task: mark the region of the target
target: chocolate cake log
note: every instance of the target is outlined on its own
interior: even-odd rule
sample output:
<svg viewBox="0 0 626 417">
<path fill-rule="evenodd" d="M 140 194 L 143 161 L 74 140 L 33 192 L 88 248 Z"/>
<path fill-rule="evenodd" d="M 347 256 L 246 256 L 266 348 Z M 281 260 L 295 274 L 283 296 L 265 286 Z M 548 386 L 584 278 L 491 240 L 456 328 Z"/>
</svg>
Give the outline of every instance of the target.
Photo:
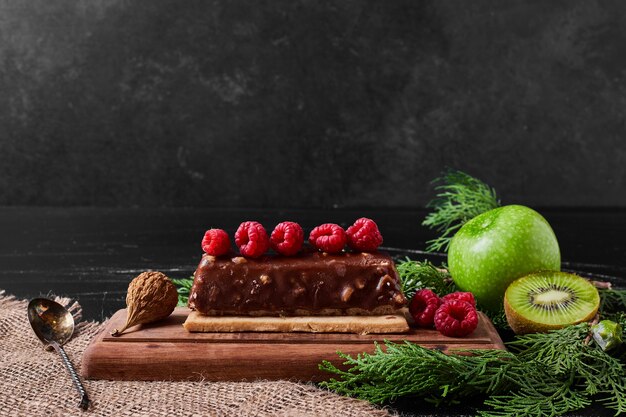
<svg viewBox="0 0 626 417">
<path fill-rule="evenodd" d="M 345 253 L 334 255 L 311 251 L 291 257 L 269 255 L 254 259 L 240 257 L 220 258 L 204 255 L 194 275 L 194 281 L 189 298 L 189 307 L 205 315 L 268 316 L 341 315 L 373 315 L 392 314 L 406 304 L 394 263 L 388 255 L 380 253 Z"/>
</svg>

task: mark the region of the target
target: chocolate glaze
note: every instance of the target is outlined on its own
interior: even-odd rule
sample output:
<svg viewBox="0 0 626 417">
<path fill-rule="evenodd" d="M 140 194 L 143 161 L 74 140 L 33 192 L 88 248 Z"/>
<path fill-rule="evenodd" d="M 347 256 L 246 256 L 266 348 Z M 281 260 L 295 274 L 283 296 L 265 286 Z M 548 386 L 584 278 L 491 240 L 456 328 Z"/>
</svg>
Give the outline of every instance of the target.
<svg viewBox="0 0 626 417">
<path fill-rule="evenodd" d="M 254 259 L 243 258 L 236 255 L 231 257 L 217 258 L 204 254 L 194 276 L 194 282 L 189 299 L 189 306 L 203 314 L 246 315 L 259 311 L 277 315 L 294 315 L 299 310 L 306 310 L 312 313 L 325 309 L 338 310 L 332 314 L 346 314 L 347 309 L 358 309 L 369 311 L 382 307 L 397 309 L 406 305 L 406 299 L 402 293 L 395 265 L 389 255 L 381 253 L 345 253 L 334 255 L 310 251 L 291 257 L 269 255 Z"/>
</svg>

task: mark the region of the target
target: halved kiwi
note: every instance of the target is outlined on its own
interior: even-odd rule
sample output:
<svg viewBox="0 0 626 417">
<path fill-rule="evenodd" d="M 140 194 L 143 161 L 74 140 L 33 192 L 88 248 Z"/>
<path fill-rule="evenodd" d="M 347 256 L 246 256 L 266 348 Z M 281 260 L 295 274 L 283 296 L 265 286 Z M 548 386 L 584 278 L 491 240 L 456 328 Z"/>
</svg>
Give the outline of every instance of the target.
<svg viewBox="0 0 626 417">
<path fill-rule="evenodd" d="M 511 283 L 505 292 L 504 305 L 507 320 L 510 326 L 516 334 L 522 334 L 547 331 L 590 320 L 595 316 L 599 307 L 600 299 L 597 289 L 587 280 L 576 275 L 563 272 L 551 271 L 543 271 L 522 277 Z"/>
</svg>

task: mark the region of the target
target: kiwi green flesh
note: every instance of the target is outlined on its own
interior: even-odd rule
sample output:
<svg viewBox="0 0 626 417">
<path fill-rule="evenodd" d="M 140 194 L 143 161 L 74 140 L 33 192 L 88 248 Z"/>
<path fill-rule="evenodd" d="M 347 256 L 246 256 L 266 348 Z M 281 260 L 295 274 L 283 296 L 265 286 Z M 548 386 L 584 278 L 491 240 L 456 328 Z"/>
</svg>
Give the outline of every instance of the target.
<svg viewBox="0 0 626 417">
<path fill-rule="evenodd" d="M 505 310 L 510 325 L 516 333 L 525 333 L 555 329 L 589 320 L 596 314 L 600 301 L 597 289 L 588 281 L 576 275 L 562 272 L 550 271 L 544 271 L 523 277 L 513 282 L 507 289 L 505 295 Z"/>
</svg>

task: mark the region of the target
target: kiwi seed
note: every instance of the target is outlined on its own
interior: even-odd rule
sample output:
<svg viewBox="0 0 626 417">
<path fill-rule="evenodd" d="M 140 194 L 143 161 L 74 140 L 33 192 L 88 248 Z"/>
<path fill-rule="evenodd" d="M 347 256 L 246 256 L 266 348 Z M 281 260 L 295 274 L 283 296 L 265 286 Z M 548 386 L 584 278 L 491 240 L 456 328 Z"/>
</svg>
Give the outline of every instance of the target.
<svg viewBox="0 0 626 417">
<path fill-rule="evenodd" d="M 505 290 L 504 305 L 508 323 L 516 334 L 523 334 L 537 332 L 543 332 L 590 320 L 594 317 L 597 312 L 600 301 L 597 289 L 588 281 L 576 275 L 557 271 L 543 271 L 517 279 Z"/>
</svg>

